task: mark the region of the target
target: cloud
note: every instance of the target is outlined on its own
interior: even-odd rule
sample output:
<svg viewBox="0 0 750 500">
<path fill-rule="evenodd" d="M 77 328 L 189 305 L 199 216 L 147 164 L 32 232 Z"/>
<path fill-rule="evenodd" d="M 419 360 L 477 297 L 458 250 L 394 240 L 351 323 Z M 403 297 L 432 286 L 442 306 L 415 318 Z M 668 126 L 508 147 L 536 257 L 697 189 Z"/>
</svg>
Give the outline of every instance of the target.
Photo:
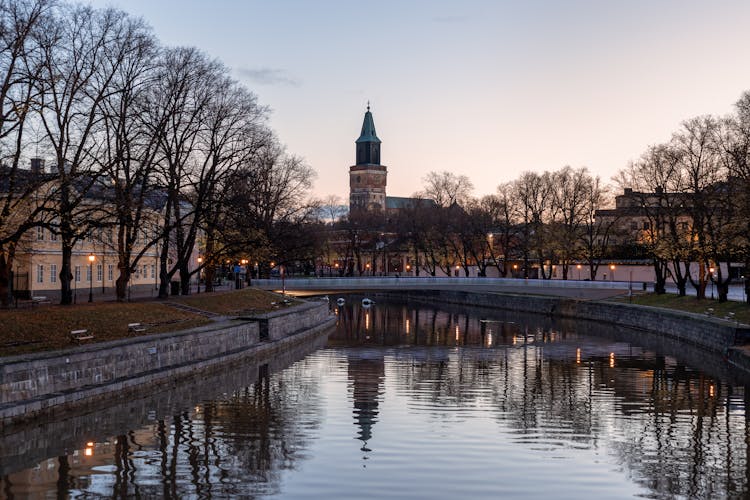
<svg viewBox="0 0 750 500">
<path fill-rule="evenodd" d="M 261 85 L 279 85 L 300 86 L 300 81 L 299 80 L 282 69 L 270 68 L 239 68 L 237 71 L 239 75 Z"/>
</svg>

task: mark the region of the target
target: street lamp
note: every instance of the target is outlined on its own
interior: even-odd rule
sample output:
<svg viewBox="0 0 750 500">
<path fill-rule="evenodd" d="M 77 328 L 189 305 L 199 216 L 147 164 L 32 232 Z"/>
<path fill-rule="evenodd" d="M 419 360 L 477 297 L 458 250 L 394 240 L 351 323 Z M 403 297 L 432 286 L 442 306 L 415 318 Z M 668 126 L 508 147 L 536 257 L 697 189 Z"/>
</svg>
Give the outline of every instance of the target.
<svg viewBox="0 0 750 500">
<path fill-rule="evenodd" d="M 711 298 L 713 301 L 714 297 L 714 276 L 715 268 L 710 266 L 709 270 L 710 274 L 711 288 Z"/>
<path fill-rule="evenodd" d="M 93 302 L 93 264 L 95 260 L 95 257 L 93 253 L 90 253 L 88 257 L 89 263 L 90 286 L 90 290 L 88 302 Z"/>
<path fill-rule="evenodd" d="M 512 269 L 513 267 L 513 277 L 516 278 L 517 276 L 517 272 L 518 266 L 517 264 L 513 264 Z"/>
<path fill-rule="evenodd" d="M 199 256 L 197 259 L 198 267 L 199 265 L 198 274 L 197 292 L 199 295 L 200 291 L 200 287 L 201 275 L 202 270 L 200 268 L 203 261 L 203 258 Z"/>
<path fill-rule="evenodd" d="M 611 275 L 611 281 L 615 281 L 615 277 L 614 273 L 616 266 L 613 264 L 610 265 Z"/>
<path fill-rule="evenodd" d="M 581 271 L 582 267 L 581 264 L 577 264 L 576 268 L 577 268 L 578 272 L 578 276 L 579 282 L 581 279 Z"/>
</svg>

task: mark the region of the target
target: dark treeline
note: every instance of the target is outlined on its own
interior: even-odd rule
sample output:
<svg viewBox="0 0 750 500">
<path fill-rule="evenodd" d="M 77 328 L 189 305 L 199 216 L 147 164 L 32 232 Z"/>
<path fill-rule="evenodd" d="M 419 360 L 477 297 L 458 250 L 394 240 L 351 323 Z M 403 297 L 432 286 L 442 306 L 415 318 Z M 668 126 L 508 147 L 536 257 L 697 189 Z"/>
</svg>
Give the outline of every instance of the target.
<svg viewBox="0 0 750 500">
<path fill-rule="evenodd" d="M 42 227 L 59 241 L 62 259 L 59 276 L 62 304 L 71 304 L 72 257 L 75 244 L 98 235 L 118 257 L 117 297 L 124 301 L 128 282 L 146 252 L 159 253 L 160 296 L 167 295 L 169 281 L 180 280 L 182 293 L 189 293 L 189 282 L 196 272 L 205 272 L 209 291 L 218 262 L 243 256 L 261 260 L 291 258 L 306 245 L 289 246 L 287 235 L 310 220 L 312 212 L 306 200 L 315 173 L 301 159 L 287 153 L 267 124 L 268 111 L 249 90 L 231 78 L 229 68 L 193 47 L 163 47 L 143 21 L 116 9 L 99 9 L 49 0 L 0 0 L 0 159 L 2 163 L 0 213 L 0 298 L 7 299 L 8 282 L 15 257 L 31 230 Z M 27 169 L 31 157 L 48 158 L 48 168 Z M 201 270 L 190 265 L 196 249 L 202 256 Z"/>
</svg>

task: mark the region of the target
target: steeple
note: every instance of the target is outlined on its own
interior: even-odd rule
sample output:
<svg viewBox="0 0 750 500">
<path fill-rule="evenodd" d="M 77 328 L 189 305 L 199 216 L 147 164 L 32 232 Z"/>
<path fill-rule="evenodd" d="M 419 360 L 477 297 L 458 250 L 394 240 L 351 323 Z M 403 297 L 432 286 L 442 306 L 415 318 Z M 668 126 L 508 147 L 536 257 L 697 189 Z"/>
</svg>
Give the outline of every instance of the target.
<svg viewBox="0 0 750 500">
<path fill-rule="evenodd" d="M 380 165 L 380 148 L 381 140 L 377 137 L 369 102 L 368 100 L 367 109 L 364 118 L 360 136 L 356 141 L 356 165 Z"/>
</svg>

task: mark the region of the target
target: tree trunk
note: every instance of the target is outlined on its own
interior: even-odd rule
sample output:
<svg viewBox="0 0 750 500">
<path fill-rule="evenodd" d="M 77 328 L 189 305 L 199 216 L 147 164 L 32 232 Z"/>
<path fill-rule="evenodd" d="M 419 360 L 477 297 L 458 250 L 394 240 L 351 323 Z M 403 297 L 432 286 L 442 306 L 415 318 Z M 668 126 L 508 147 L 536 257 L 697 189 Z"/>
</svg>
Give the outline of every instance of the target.
<svg viewBox="0 0 750 500">
<path fill-rule="evenodd" d="M 6 255 L 4 253 L 0 253 L 0 302 L 3 307 L 7 307 L 12 301 L 12 289 L 10 285 L 10 280 L 12 276 L 12 267 L 13 263 L 11 258 L 6 259 Z"/>
<path fill-rule="evenodd" d="M 71 305 L 73 302 L 73 295 L 71 285 L 72 280 L 71 263 L 73 244 L 68 240 L 63 240 L 62 247 L 62 262 L 59 275 L 61 287 L 61 296 L 60 305 Z"/>
<path fill-rule="evenodd" d="M 169 297 L 169 290 L 170 276 L 168 272 L 168 255 L 167 242 L 165 241 L 160 257 L 160 275 L 159 291 L 158 298 L 165 299 Z"/>
<path fill-rule="evenodd" d="M 181 295 L 190 295 L 190 283 L 191 275 L 188 268 L 187 263 L 183 263 L 185 264 L 180 265 L 179 271 L 180 283 Z"/>
<path fill-rule="evenodd" d="M 213 292 L 214 290 L 213 284 L 216 272 L 216 268 L 212 264 L 208 264 L 204 269 L 204 286 L 205 292 Z"/>
</svg>

